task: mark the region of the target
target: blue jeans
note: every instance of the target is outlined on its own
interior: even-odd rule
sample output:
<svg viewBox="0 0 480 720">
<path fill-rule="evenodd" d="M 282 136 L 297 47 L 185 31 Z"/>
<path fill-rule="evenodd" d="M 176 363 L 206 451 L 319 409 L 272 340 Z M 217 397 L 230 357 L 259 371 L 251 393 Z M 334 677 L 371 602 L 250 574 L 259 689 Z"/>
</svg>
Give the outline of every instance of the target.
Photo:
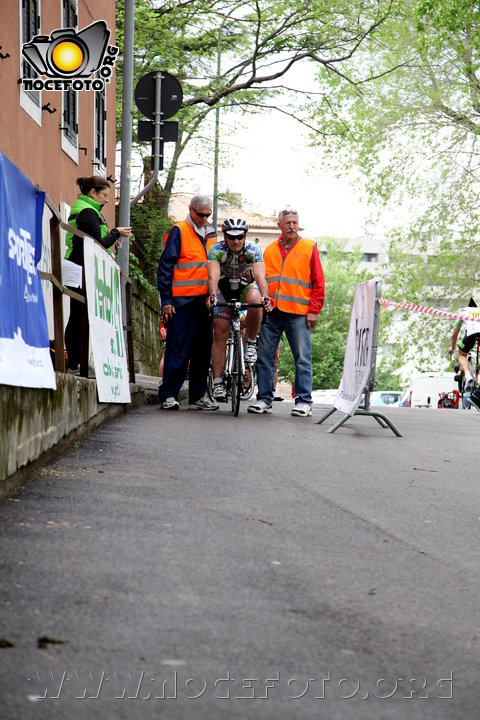
<svg viewBox="0 0 480 720">
<path fill-rule="evenodd" d="M 274 376 L 275 354 L 283 331 L 284 331 L 293 354 L 295 365 L 295 390 L 297 401 L 312 405 L 312 351 L 310 330 L 306 325 L 306 316 L 283 312 L 276 309 L 267 314 L 259 336 L 258 345 L 258 356 L 256 365 L 258 389 L 257 399 L 271 405 L 274 395 Z"/>
</svg>

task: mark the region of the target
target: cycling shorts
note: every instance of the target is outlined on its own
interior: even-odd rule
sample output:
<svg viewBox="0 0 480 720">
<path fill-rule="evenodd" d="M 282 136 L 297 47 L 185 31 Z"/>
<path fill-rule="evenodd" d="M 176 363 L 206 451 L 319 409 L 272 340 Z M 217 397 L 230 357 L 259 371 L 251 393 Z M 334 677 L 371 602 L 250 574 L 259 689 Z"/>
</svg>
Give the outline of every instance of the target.
<svg viewBox="0 0 480 720">
<path fill-rule="evenodd" d="M 213 309 L 213 319 L 223 319 L 230 322 L 232 315 L 232 309 L 229 307 L 218 307 L 216 304 Z M 258 289 L 256 283 L 251 283 L 242 287 L 239 300 L 244 303 L 247 292 L 252 288 Z M 220 288 L 217 293 L 217 303 L 221 305 L 227 302 Z M 241 310 L 241 318 L 246 315 L 246 310 Z"/>
<path fill-rule="evenodd" d="M 472 349 L 476 341 L 479 340 L 480 342 L 480 333 L 476 333 L 469 335 L 465 334 L 461 341 L 458 342 L 458 347 L 467 355 Z"/>
</svg>

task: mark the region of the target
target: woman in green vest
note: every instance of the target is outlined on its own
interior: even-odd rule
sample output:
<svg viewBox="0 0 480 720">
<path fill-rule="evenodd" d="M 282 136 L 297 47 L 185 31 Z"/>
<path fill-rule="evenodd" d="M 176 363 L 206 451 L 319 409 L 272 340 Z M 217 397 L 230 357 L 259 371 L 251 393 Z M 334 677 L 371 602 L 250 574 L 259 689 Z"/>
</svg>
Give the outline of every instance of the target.
<svg viewBox="0 0 480 720">
<path fill-rule="evenodd" d="M 131 227 L 114 228 L 109 231 L 105 220 L 101 212 L 104 205 L 108 203 L 110 192 L 110 183 L 101 176 L 77 178 L 80 193 L 71 209 L 68 224 L 92 237 L 107 249 L 112 248 L 120 237 L 127 237 L 131 235 Z M 81 335 L 83 304 L 71 297 L 70 302 L 70 315 L 65 331 L 65 342 L 68 359 L 68 373 L 78 375 L 80 370 Z M 84 267 L 84 259 L 83 238 L 68 231 L 66 238 L 66 259 L 80 266 Z"/>
</svg>

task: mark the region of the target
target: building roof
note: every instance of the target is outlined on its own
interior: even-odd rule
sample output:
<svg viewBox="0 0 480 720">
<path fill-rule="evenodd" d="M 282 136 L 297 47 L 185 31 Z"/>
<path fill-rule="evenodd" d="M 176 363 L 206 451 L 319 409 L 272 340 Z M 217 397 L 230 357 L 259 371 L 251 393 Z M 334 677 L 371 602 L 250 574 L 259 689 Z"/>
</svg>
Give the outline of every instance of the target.
<svg viewBox="0 0 480 720">
<path fill-rule="evenodd" d="M 218 209 L 218 217 L 217 226 L 220 227 L 224 219 L 229 217 L 242 218 L 248 223 L 250 231 L 256 229 L 277 230 L 277 217 L 266 217 L 256 213 L 231 205 L 220 202 Z M 191 196 L 179 193 L 175 193 L 171 195 L 169 209 L 169 216 L 176 222 L 184 220 L 187 214 Z"/>
</svg>

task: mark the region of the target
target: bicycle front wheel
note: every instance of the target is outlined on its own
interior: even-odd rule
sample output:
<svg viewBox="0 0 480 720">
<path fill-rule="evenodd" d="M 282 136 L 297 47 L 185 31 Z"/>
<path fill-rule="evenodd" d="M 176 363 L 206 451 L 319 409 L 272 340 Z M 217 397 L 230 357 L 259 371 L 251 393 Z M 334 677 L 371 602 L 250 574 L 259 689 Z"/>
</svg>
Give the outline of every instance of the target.
<svg viewBox="0 0 480 720">
<path fill-rule="evenodd" d="M 254 393 L 255 387 L 255 363 L 245 363 L 245 372 L 243 386 L 243 390 L 241 396 L 241 400 L 245 401 L 250 399 Z"/>
<path fill-rule="evenodd" d="M 207 379 L 207 389 L 208 395 L 210 399 L 213 403 L 214 400 L 213 395 L 213 375 L 212 368 L 210 367 Z"/>
<path fill-rule="evenodd" d="M 234 416 L 237 417 L 239 413 L 240 404 L 240 400 L 242 392 L 243 382 L 242 364 L 243 356 L 243 348 L 240 330 L 235 333 L 234 358 L 234 367 L 232 372 L 231 399 L 231 405 Z"/>
</svg>

